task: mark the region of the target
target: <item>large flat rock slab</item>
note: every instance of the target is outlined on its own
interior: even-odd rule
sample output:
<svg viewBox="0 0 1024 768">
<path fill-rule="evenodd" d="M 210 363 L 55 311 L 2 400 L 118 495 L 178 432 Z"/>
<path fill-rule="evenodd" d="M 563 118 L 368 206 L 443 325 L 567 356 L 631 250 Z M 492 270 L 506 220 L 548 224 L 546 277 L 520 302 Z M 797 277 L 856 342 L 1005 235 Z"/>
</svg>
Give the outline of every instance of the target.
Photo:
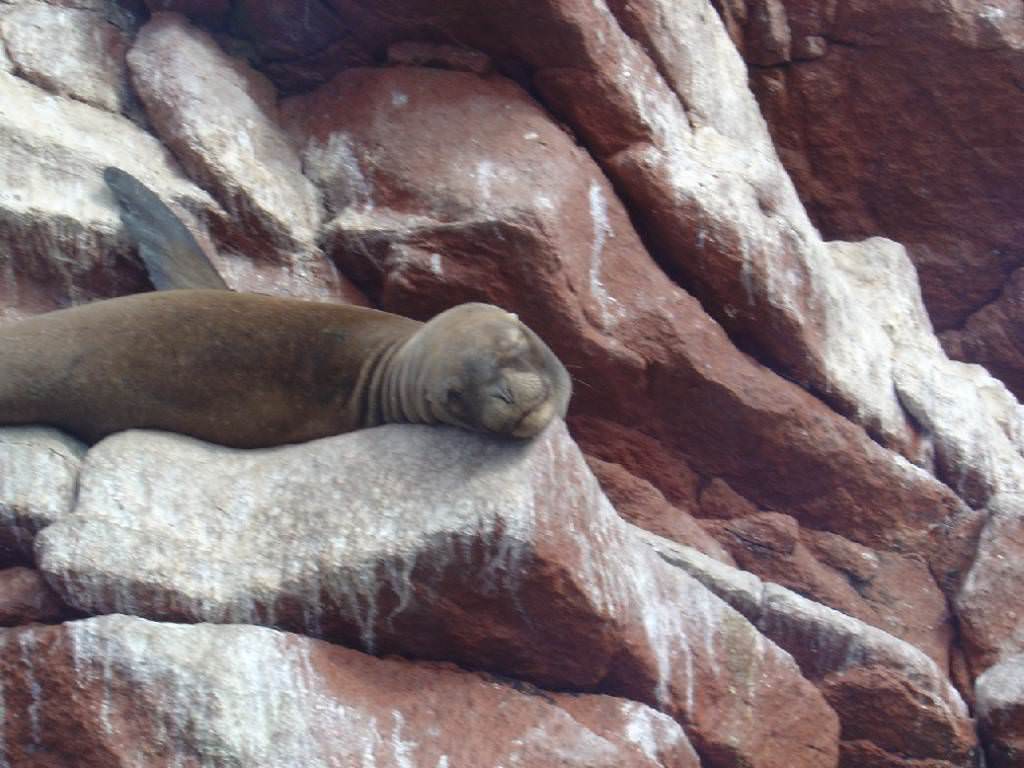
<svg viewBox="0 0 1024 768">
<path fill-rule="evenodd" d="M 74 765 L 79 767 L 200 765 L 275 768 L 344 766 L 477 768 L 502 765 L 655 768 L 699 768 L 700 764 L 681 727 L 670 718 L 635 702 L 603 696 L 533 695 L 449 666 L 382 660 L 315 640 L 260 627 L 162 624 L 125 616 L 108 616 L 51 627 L 23 628 L 0 635 L 0 670 L 4 683 L 0 699 L 0 760 L 5 765 Z"/>
<path fill-rule="evenodd" d="M 532 442 L 502 441 L 454 429 L 391 425 L 301 445 L 261 451 L 235 451 L 168 434 L 131 432 L 110 437 L 89 451 L 74 515 L 42 532 L 36 549 L 41 569 L 70 605 L 91 614 L 119 612 L 172 621 L 266 624 L 291 629 L 375 652 L 453 661 L 558 689 L 605 691 L 653 704 L 683 723 L 708 765 L 834 765 L 837 735 L 835 715 L 789 657 L 698 582 L 661 561 L 613 511 L 561 422 Z"/>
</svg>

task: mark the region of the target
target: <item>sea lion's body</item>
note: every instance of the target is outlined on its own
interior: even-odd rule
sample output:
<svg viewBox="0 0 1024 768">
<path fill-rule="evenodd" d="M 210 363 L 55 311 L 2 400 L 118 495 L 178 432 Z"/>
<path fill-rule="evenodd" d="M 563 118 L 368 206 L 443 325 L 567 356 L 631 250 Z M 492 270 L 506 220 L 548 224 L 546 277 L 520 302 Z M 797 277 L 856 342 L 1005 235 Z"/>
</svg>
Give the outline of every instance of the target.
<svg viewBox="0 0 1024 768">
<path fill-rule="evenodd" d="M 381 423 L 380 404 L 370 394 L 379 362 L 423 325 L 415 321 L 369 309 L 221 291 L 188 290 L 140 294 L 49 313 L 0 327 L 0 423 L 39 423 L 60 427 L 90 442 L 126 428 L 151 428 L 179 432 L 233 447 L 261 447 L 308 440 Z"/>
<path fill-rule="evenodd" d="M 507 325 L 514 330 L 515 317 L 488 305 L 460 305 L 427 324 L 372 309 L 216 290 L 177 290 L 121 297 L 54 312 L 0 326 L 0 424 L 46 424 L 61 428 L 90 443 L 125 428 L 149 428 L 178 432 L 223 445 L 250 448 L 300 442 L 389 422 L 445 423 L 519 437 L 530 436 L 556 414 L 564 415 L 569 380 L 539 394 L 519 385 L 516 398 L 523 413 L 490 417 L 490 410 L 513 408 L 504 398 L 472 405 L 473 414 L 456 414 L 443 395 L 464 370 L 488 392 L 487 378 L 501 367 L 490 357 Z M 544 347 L 529 368 L 552 364 L 553 356 Z M 466 386 L 466 405 L 473 395 Z"/>
<path fill-rule="evenodd" d="M 171 290 L 110 299 L 0 325 L 0 425 L 41 423 L 61 428 L 89 442 L 128 428 L 149 428 L 177 432 L 231 447 L 254 448 L 300 442 L 388 422 L 441 423 L 512 437 L 533 437 L 557 415 L 564 417 L 572 386 L 567 372 L 543 341 L 513 315 L 493 305 L 463 303 L 424 323 L 373 309 L 228 291 L 183 224 L 148 188 L 126 173 L 108 168 L 104 177 L 120 203 L 127 228 L 134 236 L 154 284 Z"/>
</svg>

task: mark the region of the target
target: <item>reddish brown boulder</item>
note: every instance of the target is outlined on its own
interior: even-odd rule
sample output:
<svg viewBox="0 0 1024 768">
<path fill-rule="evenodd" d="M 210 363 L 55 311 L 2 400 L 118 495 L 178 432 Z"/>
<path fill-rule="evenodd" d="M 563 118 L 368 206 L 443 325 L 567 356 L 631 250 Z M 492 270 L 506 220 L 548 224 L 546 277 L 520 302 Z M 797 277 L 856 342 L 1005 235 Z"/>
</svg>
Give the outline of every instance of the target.
<svg viewBox="0 0 1024 768">
<path fill-rule="evenodd" d="M 876 552 L 831 533 L 802 530 L 793 518 L 775 513 L 764 512 L 724 521 L 704 521 L 704 526 L 726 549 L 739 567 L 769 581 L 884 630 L 916 646 L 927 654 L 944 670 L 948 665 L 951 630 L 945 597 L 937 588 L 926 564 L 919 559 L 882 551 Z"/>
<path fill-rule="evenodd" d="M 941 668 L 913 646 L 863 622 L 826 607 L 789 590 L 713 560 L 693 550 L 645 532 L 637 534 L 666 561 L 694 576 L 750 619 L 767 636 L 791 653 L 805 674 L 825 693 L 841 722 L 840 763 L 845 768 L 859 768 L 863 765 L 944 768 L 958 768 L 970 765 L 977 744 L 972 721 L 962 699 L 948 681 L 945 668 Z"/>
<path fill-rule="evenodd" d="M 383 308 L 424 316 L 461 300 L 488 300 L 513 309 L 550 341 L 578 379 L 570 422 L 588 424 L 578 435 L 585 452 L 617 461 L 659 488 L 672 504 L 693 505 L 694 492 L 681 485 L 675 463 L 682 461 L 703 478 L 720 478 L 757 505 L 791 515 L 808 527 L 828 529 L 875 548 L 908 547 L 929 556 L 947 544 L 930 542 L 937 522 L 955 517 L 964 506 L 948 489 L 871 441 L 866 434 L 807 394 L 741 354 L 693 299 L 671 283 L 645 252 L 612 188 L 593 164 L 526 94 L 507 81 L 437 69 L 349 70 L 313 94 L 285 101 L 284 112 L 324 193 L 329 213 L 326 243 L 331 254 Z M 635 463 L 613 455 L 607 444 L 627 445 L 635 433 Z M 971 541 L 962 541 L 952 573 L 965 566 Z"/>
<path fill-rule="evenodd" d="M 648 482 L 632 474 L 619 465 L 588 457 L 587 463 L 618 513 L 628 521 L 645 529 L 679 543 L 690 546 L 725 563 L 734 564 L 733 559 L 722 545 L 706 532 L 690 514 L 684 510 L 670 505 L 660 491 Z"/>
<path fill-rule="evenodd" d="M 828 675 L 822 680 L 821 689 L 832 706 L 845 714 L 843 734 L 839 765 L 844 768 L 860 768 L 868 766 L 887 766 L 891 768 L 947 768 L 972 765 L 975 757 L 975 740 L 970 721 L 965 717 L 939 717 L 936 709 L 927 720 L 915 720 L 905 714 L 920 709 L 921 689 L 904 676 L 886 668 L 866 666 Z"/>
<path fill-rule="evenodd" d="M 388 63 L 395 65 L 430 67 L 463 71 L 484 75 L 491 71 L 492 63 L 489 57 L 482 52 L 449 45 L 427 43 L 414 41 L 402 41 L 389 46 L 387 51 Z"/>
<path fill-rule="evenodd" d="M 14 567 L 0 570 L 0 626 L 13 626 L 32 623 L 52 623 L 69 617 L 72 612 L 49 586 L 37 570 L 21 567 Z"/>
<path fill-rule="evenodd" d="M 12 630 L 0 636 L 0 675 L 3 679 L 0 756 L 11 766 L 162 766 L 186 764 L 305 767 L 372 765 L 381 767 L 440 766 L 467 768 L 503 765 L 663 768 L 697 768 L 700 764 L 680 727 L 667 717 L 634 702 L 587 695 L 562 708 L 563 695 L 523 691 L 448 666 L 378 659 L 319 641 L 262 628 L 158 624 L 123 616 L 112 616 L 49 627 Z"/>
<path fill-rule="evenodd" d="M 836 3 L 832 0 L 748 0 L 720 5 L 752 66 L 751 80 L 783 160 L 812 216 L 827 238 L 857 239 L 881 233 L 905 244 L 920 273 L 924 299 L 935 325 L 941 330 L 960 328 L 975 312 L 987 317 L 972 324 L 979 333 L 963 351 L 963 359 L 987 364 L 1021 395 L 1024 369 L 1019 349 L 985 339 L 1012 338 L 1024 319 L 1020 305 L 985 306 L 1010 289 L 1009 272 L 1020 265 L 1024 242 L 1016 190 L 1024 168 L 1024 155 L 1015 130 L 1024 119 L 1024 100 L 1014 83 L 1024 59 L 1024 20 L 1018 3 L 1000 1 L 983 4 L 949 4 L 928 0 Z M 792 52 L 781 50 L 790 39 Z"/>
</svg>

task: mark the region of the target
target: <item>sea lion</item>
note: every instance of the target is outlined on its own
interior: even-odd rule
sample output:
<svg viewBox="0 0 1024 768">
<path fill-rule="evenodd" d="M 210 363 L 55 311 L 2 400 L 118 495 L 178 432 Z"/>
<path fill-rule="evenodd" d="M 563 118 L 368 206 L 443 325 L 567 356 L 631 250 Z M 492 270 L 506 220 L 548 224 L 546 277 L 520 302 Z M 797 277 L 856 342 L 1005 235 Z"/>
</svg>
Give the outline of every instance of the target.
<svg viewBox="0 0 1024 768">
<path fill-rule="evenodd" d="M 47 313 L 0 326 L 0 424 L 48 423 L 90 442 L 128 428 L 151 428 L 181 433 L 230 447 L 255 448 L 299 442 L 392 422 L 445 424 L 517 438 L 536 436 L 555 416 L 564 416 L 571 393 L 571 377 L 546 344 L 512 314 L 492 305 L 472 303 L 455 306 L 425 323 L 371 309 L 213 289 L 191 288 L 125 296 Z M 158 229 L 148 240 L 149 256 L 167 274 L 165 285 L 176 285 L 174 259 L 161 259 L 169 242 L 181 246 L 181 233 L 161 231 L 158 216 L 149 216 Z M 202 282 L 209 277 L 200 270 L 184 270 Z"/>
</svg>

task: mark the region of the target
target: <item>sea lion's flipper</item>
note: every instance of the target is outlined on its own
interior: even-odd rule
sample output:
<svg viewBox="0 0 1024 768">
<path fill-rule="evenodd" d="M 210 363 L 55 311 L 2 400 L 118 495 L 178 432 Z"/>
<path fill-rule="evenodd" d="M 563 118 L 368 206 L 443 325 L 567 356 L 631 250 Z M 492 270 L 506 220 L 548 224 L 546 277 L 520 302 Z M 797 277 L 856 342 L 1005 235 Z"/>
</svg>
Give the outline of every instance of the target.
<svg viewBox="0 0 1024 768">
<path fill-rule="evenodd" d="M 152 283 L 159 290 L 194 288 L 227 289 L 227 285 L 220 276 L 183 222 L 163 203 L 155 193 L 131 175 L 115 167 L 106 167 L 103 174 L 104 179 L 119 203 L 122 221 L 130 234 L 137 241 L 139 252 Z"/>
</svg>

